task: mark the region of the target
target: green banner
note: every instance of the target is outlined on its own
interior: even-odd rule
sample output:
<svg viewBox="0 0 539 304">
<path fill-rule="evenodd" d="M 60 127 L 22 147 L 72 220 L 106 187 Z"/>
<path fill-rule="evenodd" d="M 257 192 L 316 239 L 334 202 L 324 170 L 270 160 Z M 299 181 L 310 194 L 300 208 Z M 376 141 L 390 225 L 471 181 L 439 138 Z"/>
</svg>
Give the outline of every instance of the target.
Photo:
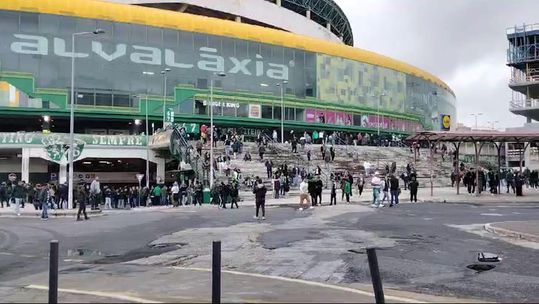
<svg viewBox="0 0 539 304">
<path fill-rule="evenodd" d="M 33 145 L 54 146 L 60 145 L 65 146 L 69 144 L 69 134 L 65 133 L 53 133 L 45 134 L 37 132 L 0 132 L 0 146 L 5 145 Z M 141 135 L 103 135 L 81 134 L 74 134 L 74 141 L 77 146 L 100 146 L 131 147 L 142 147 L 146 146 L 146 137 Z M 58 151 L 58 148 L 50 148 Z M 54 154 L 55 152 L 50 152 Z"/>
<path fill-rule="evenodd" d="M 197 134 L 200 133 L 200 124 L 194 123 L 176 123 L 175 126 L 177 128 L 185 128 L 186 132 L 189 133 Z"/>
</svg>

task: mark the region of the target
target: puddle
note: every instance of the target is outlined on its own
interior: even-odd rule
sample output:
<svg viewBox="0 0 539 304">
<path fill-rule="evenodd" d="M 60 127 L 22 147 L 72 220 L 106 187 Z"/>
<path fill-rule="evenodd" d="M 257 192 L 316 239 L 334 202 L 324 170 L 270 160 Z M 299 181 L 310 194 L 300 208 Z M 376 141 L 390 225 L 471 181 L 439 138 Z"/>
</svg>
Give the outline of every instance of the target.
<svg viewBox="0 0 539 304">
<path fill-rule="evenodd" d="M 472 264 L 467 266 L 465 266 L 469 269 L 474 270 L 478 273 L 491 270 L 495 268 L 496 267 L 495 265 L 487 264 Z"/>
</svg>

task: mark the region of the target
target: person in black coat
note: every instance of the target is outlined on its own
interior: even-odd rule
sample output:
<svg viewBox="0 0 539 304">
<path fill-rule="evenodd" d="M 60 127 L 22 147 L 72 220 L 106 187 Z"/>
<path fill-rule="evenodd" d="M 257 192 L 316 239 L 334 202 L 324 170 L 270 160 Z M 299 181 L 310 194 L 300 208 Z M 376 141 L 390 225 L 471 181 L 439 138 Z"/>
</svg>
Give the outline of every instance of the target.
<svg viewBox="0 0 539 304">
<path fill-rule="evenodd" d="M 419 183 L 418 183 L 416 178 L 414 177 L 413 177 L 410 182 L 408 186 L 408 188 L 410 192 L 410 202 L 417 202 L 417 195 Z"/>
<path fill-rule="evenodd" d="M 322 205 L 322 199 L 323 183 L 319 176 L 317 176 L 315 180 L 315 193 L 316 197 L 317 205 Z"/>
<path fill-rule="evenodd" d="M 255 186 L 253 190 L 254 195 L 255 193 L 255 198 L 256 212 L 254 218 L 257 219 L 259 218 L 259 211 L 261 208 L 262 212 L 262 220 L 265 220 L 265 201 L 267 190 L 267 189 L 264 185 L 261 179 L 258 179 Z"/>
</svg>

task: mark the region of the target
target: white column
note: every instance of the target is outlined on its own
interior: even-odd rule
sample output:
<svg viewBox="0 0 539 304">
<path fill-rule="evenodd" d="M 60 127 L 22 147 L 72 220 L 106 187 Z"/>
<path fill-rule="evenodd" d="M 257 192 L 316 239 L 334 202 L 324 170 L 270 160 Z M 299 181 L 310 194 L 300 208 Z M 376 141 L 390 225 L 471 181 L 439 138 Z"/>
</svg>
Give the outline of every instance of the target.
<svg viewBox="0 0 539 304">
<path fill-rule="evenodd" d="M 67 165 L 65 164 L 60 164 L 59 169 L 58 180 L 60 184 L 67 182 Z"/>
<path fill-rule="evenodd" d="M 235 22 L 240 23 L 242 22 L 241 16 L 235 16 Z"/>
<path fill-rule="evenodd" d="M 311 11 L 309 8 L 306 12 L 306 17 L 307 19 L 311 19 Z"/>
<path fill-rule="evenodd" d="M 22 148 L 21 171 L 21 180 L 24 181 L 29 182 L 30 164 L 30 149 L 28 148 Z"/>
<path fill-rule="evenodd" d="M 276 0 L 276 5 L 281 6 L 281 0 Z"/>
<path fill-rule="evenodd" d="M 156 178 L 156 182 L 159 180 L 163 181 L 164 183 L 165 179 L 165 159 L 163 158 L 158 158 L 156 159 L 157 163 Z"/>
</svg>

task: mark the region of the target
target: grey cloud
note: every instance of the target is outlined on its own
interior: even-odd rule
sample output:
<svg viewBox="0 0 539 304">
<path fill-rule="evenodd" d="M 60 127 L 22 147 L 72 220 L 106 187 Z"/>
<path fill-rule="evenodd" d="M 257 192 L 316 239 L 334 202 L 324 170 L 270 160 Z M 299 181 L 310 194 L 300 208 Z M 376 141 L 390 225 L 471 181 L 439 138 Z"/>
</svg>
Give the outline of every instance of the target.
<svg viewBox="0 0 539 304">
<path fill-rule="evenodd" d="M 368 49 L 409 63 L 435 74 L 451 86 L 457 95 L 459 120 L 469 125 L 473 124 L 473 119 L 469 114 L 473 112 L 484 112 L 480 125 L 486 125 L 487 121 L 500 121 L 499 127 L 521 125 L 524 119 L 509 112 L 508 108 L 511 92 L 507 85 L 510 72 L 509 68 L 505 68 L 507 44 L 505 29 L 517 24 L 538 22 L 539 1 L 533 0 L 343 0 L 336 0 L 346 13 L 352 25 L 357 47 Z M 481 71 L 482 77 L 469 76 L 461 71 Z"/>
</svg>

